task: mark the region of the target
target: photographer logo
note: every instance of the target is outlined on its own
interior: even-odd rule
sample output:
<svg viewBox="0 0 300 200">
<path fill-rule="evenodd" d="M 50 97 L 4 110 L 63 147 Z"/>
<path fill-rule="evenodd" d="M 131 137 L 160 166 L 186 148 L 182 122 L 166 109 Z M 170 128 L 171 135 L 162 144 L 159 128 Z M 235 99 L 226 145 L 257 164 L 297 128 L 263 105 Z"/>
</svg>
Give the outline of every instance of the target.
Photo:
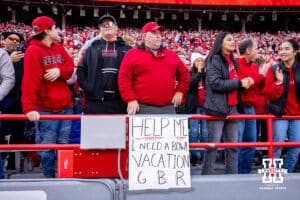
<svg viewBox="0 0 300 200">
<path fill-rule="evenodd" d="M 283 184 L 284 178 L 284 176 L 283 175 L 288 173 L 287 170 L 287 169 L 282 168 L 283 164 L 283 159 L 263 159 L 263 167 L 262 169 L 258 169 L 258 173 L 261 174 L 263 174 L 262 181 L 263 184 L 268 184 L 263 187 L 260 187 L 260 189 L 287 189 L 283 186 L 280 185 Z"/>
</svg>

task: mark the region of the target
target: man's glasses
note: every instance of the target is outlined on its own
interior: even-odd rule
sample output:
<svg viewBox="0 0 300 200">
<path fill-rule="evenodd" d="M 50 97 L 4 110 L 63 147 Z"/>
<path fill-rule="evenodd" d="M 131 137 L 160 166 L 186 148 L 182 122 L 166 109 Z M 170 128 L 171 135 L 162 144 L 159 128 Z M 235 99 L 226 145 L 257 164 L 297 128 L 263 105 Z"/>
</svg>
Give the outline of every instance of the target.
<svg viewBox="0 0 300 200">
<path fill-rule="evenodd" d="M 20 39 L 19 38 L 9 37 L 7 38 L 11 41 L 14 41 L 19 43 L 20 41 Z"/>
<path fill-rule="evenodd" d="M 115 26 L 115 23 L 111 21 L 107 21 L 100 24 L 100 26 L 104 28 L 108 27 L 112 27 Z"/>
</svg>

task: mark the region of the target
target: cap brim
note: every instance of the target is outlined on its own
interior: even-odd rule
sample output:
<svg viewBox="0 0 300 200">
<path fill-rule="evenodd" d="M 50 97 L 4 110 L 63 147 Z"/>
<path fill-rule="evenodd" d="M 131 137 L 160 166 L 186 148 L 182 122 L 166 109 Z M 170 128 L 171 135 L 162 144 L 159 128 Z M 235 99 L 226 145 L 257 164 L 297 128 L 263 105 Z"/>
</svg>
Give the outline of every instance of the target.
<svg viewBox="0 0 300 200">
<path fill-rule="evenodd" d="M 116 24 L 117 24 L 115 19 L 112 19 L 114 18 L 107 16 L 109 17 L 104 17 L 102 18 L 98 21 L 100 25 L 105 19 L 108 19 Z"/>
<path fill-rule="evenodd" d="M 156 31 L 158 30 L 162 32 L 165 31 L 165 27 L 163 26 L 155 26 L 157 27 L 153 27 L 151 31 L 151 32 Z"/>
<path fill-rule="evenodd" d="M 146 31 L 142 30 L 143 33 L 152 32 L 157 31 L 158 30 L 162 32 L 165 31 L 165 27 L 163 26 L 156 26 L 154 27 L 153 27 L 149 30 Z"/>
</svg>

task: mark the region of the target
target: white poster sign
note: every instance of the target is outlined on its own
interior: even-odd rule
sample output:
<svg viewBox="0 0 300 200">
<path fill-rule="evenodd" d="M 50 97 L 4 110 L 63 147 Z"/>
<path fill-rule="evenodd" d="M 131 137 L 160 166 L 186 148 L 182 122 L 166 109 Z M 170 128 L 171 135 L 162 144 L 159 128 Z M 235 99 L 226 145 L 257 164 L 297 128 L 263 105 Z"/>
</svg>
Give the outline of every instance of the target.
<svg viewBox="0 0 300 200">
<path fill-rule="evenodd" d="M 191 188 L 190 171 L 189 145 L 188 136 L 188 117 L 171 117 L 167 116 L 163 117 L 147 116 L 132 116 L 129 120 L 129 190 L 161 189 L 180 188 Z"/>
</svg>

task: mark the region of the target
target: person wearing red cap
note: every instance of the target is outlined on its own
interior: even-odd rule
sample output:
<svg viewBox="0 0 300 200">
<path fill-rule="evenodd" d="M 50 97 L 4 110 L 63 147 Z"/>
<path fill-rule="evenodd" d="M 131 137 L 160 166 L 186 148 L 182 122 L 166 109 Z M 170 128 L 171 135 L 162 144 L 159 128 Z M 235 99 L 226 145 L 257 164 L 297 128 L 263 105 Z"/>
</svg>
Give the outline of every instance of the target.
<svg viewBox="0 0 300 200">
<path fill-rule="evenodd" d="M 71 93 L 66 81 L 71 77 L 74 70 L 74 65 L 73 61 L 64 48 L 59 42 L 60 38 L 53 19 L 46 16 L 42 16 L 34 19 L 32 23 L 32 26 L 34 33 L 30 39 L 29 44 L 24 57 L 24 74 L 22 84 L 22 101 L 23 111 L 30 121 L 35 121 L 36 134 L 35 139 L 36 143 L 41 144 L 52 144 L 57 143 L 61 144 L 68 143 L 71 126 L 71 120 L 51 120 L 39 121 L 40 117 L 40 114 L 73 114 L 72 108 L 73 104 L 71 97 Z M 39 153 L 41 157 L 44 177 L 55 177 L 55 161 L 56 157 L 54 151 L 41 151 Z"/>
<path fill-rule="evenodd" d="M 123 60 L 120 69 L 118 83 L 123 100 L 128 103 L 127 110 L 127 114 L 175 114 L 175 108 L 181 104 L 182 98 L 188 89 L 190 76 L 188 70 L 182 61 L 176 53 L 162 46 L 162 32 L 166 29 L 154 22 L 147 22 L 142 29 L 142 33 L 144 41 L 143 44 L 128 51 Z M 175 88 L 175 80 L 177 79 L 178 83 Z"/>
<path fill-rule="evenodd" d="M 117 37 L 118 27 L 115 18 L 109 14 L 105 14 L 99 18 L 99 24 L 101 39 L 99 36 L 90 42 L 89 47 L 87 47 L 77 68 L 78 82 L 84 93 L 84 96 L 86 100 L 86 108 L 85 113 L 90 114 L 126 114 L 126 105 L 121 98 L 117 82 L 120 65 L 125 53 L 131 48 L 121 37 Z"/>
</svg>

